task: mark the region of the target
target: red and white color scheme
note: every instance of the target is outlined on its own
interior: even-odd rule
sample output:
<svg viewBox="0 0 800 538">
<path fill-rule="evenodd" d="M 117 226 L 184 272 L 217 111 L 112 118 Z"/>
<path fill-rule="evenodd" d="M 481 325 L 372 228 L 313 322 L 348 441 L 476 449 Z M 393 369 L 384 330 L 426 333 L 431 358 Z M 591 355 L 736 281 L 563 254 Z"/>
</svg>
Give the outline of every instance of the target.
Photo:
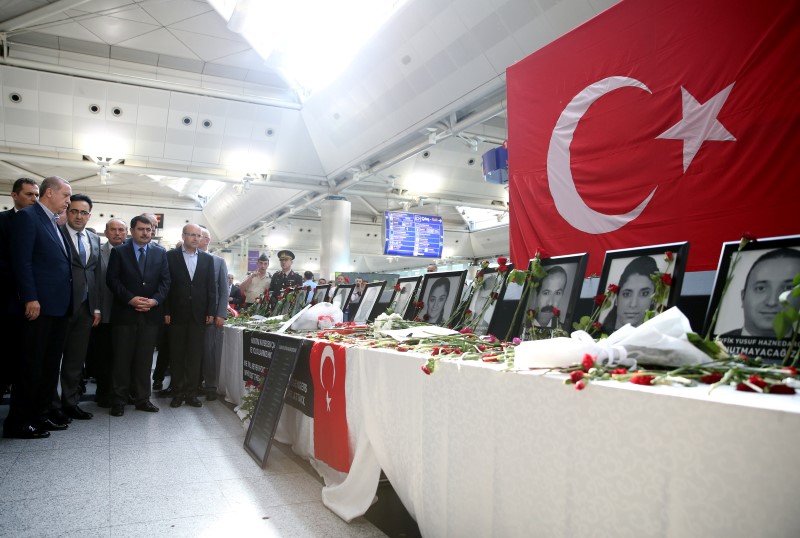
<svg viewBox="0 0 800 538">
<path fill-rule="evenodd" d="M 797 216 L 800 193 L 797 160 L 800 150 L 800 83 L 796 66 L 800 51 L 800 2 L 690 0 L 624 1 L 508 69 L 509 157 L 511 218 L 510 233 L 512 261 L 523 267 L 538 249 L 549 255 L 590 252 L 589 272 L 599 273 L 605 250 L 687 240 L 691 243 L 687 270 L 715 270 L 722 242 L 738 239 L 745 231 L 760 238 L 800 232 Z"/>
<path fill-rule="evenodd" d="M 351 463 L 348 435 L 345 388 L 346 368 L 346 347 L 328 342 L 316 342 L 312 348 L 309 361 L 314 387 L 314 457 L 338 471 L 349 472 Z"/>
</svg>

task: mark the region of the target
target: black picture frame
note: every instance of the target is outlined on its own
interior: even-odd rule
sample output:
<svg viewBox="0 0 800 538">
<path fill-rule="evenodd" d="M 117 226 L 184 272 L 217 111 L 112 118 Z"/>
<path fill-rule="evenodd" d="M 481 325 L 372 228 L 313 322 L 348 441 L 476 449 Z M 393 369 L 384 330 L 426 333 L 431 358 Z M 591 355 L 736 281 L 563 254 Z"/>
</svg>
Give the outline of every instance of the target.
<svg viewBox="0 0 800 538">
<path fill-rule="evenodd" d="M 674 243 L 645 246 L 628 249 L 621 249 L 606 252 L 603 267 L 598 286 L 598 294 L 604 294 L 611 283 L 621 287 L 612 307 L 601 312 L 597 321 L 602 325 L 602 333 L 609 335 L 627 322 L 636 327 L 643 323 L 645 311 L 653 307 L 650 301 L 644 300 L 630 289 L 625 282 L 620 282 L 621 278 L 627 274 L 626 281 L 638 276 L 645 276 L 649 282 L 649 276 L 634 272 L 643 268 L 655 268 L 652 272 L 664 271 L 667 266 L 666 253 L 671 251 L 673 258 L 670 275 L 672 280 L 665 308 L 676 306 L 680 294 L 689 248 L 689 242 L 678 242 Z M 626 313 L 618 317 L 618 305 L 621 301 L 625 306 Z M 647 257 L 653 262 L 647 262 Z"/>
<path fill-rule="evenodd" d="M 399 314 L 405 319 L 409 319 L 413 314 L 413 310 L 412 300 L 419 289 L 420 284 L 422 280 L 422 275 L 416 276 L 400 277 L 395 285 L 398 289 L 394 289 L 389 304 L 390 309 L 394 304 L 393 312 Z"/>
<path fill-rule="evenodd" d="M 327 301 L 330 288 L 332 284 L 325 284 L 323 285 L 317 285 L 313 293 L 312 298 L 312 302 L 315 304 Z"/>
<path fill-rule="evenodd" d="M 359 323 L 364 323 L 368 321 L 373 321 L 378 314 L 375 310 L 379 302 L 383 290 L 386 285 L 386 281 L 371 282 L 366 284 L 357 310 L 352 321 Z"/>
<path fill-rule="evenodd" d="M 337 286 L 333 294 L 330 299 L 330 302 L 341 309 L 346 316 L 347 311 L 355 284 L 345 284 L 343 285 Z"/>
<path fill-rule="evenodd" d="M 493 319 L 498 314 L 499 298 L 502 297 L 508 276 L 513 267 L 512 265 L 506 265 L 506 269 L 501 273 L 497 267 L 492 267 L 482 270 L 483 274 L 483 285 L 479 288 L 474 290 L 470 297 L 470 301 L 466 308 L 472 312 L 471 316 L 479 316 L 485 305 L 488 305 L 482 316 L 483 319 L 476 324 L 473 330 L 475 334 L 483 336 L 487 335 L 491 332 Z M 496 288 L 498 296 L 493 302 L 491 299 L 491 293 L 497 283 L 497 279 L 501 279 Z M 467 321 L 465 316 L 464 325 L 471 325 L 475 323 L 472 317 Z"/>
<path fill-rule="evenodd" d="M 778 340 L 772 327 L 772 320 L 781 308 L 776 298 L 783 287 L 791 290 L 791 282 L 800 269 L 800 235 L 760 239 L 749 242 L 739 253 L 740 241 L 723 242 L 714 285 L 702 333 L 718 337 L 732 355 L 743 354 L 753 357 L 760 356 L 765 363 L 782 363 L 788 346 L 788 339 Z M 731 273 L 734 259 L 738 259 L 735 265 L 728 289 L 723 296 L 726 281 Z M 800 306 L 800 299 L 792 298 L 794 307 Z M 782 256 L 784 249 L 798 253 Z M 712 317 L 719 306 L 718 319 Z M 759 273 L 751 274 L 755 267 L 759 268 Z"/>
<path fill-rule="evenodd" d="M 421 321 L 435 325 L 445 326 L 447 322 L 460 301 L 467 270 L 442 272 L 426 273 L 423 277 L 418 300 L 423 302 L 423 306 L 417 314 Z M 444 297 L 442 309 L 434 312 L 429 311 L 430 303 L 430 295 L 432 291 L 440 291 L 441 286 L 447 288 L 446 297 Z M 410 313 L 410 318 L 414 318 L 415 307 L 411 304 Z"/>
</svg>

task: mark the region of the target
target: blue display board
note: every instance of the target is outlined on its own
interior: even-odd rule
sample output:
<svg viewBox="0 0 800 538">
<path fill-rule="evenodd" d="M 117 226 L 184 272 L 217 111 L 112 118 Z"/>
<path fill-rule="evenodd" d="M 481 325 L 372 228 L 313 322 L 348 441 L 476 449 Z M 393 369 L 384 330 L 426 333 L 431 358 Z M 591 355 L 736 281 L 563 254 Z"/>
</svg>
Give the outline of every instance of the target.
<svg viewBox="0 0 800 538">
<path fill-rule="evenodd" d="M 410 213 L 385 211 L 385 242 L 384 255 L 441 258 L 443 246 L 443 224 L 442 217 Z"/>
</svg>

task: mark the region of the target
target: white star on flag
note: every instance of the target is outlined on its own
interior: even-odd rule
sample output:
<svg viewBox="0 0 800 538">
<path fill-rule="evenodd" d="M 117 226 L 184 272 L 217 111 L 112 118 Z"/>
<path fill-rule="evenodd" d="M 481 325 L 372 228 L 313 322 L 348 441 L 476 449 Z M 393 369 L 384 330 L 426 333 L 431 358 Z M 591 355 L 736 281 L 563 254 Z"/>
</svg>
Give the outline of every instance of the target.
<svg viewBox="0 0 800 538">
<path fill-rule="evenodd" d="M 662 139 L 683 139 L 683 170 L 686 171 L 702 145 L 706 140 L 719 141 L 736 141 L 735 137 L 718 121 L 717 116 L 728 97 L 735 83 L 732 83 L 702 105 L 682 86 L 682 99 L 683 117 L 680 121 L 663 133 L 655 137 Z"/>
</svg>

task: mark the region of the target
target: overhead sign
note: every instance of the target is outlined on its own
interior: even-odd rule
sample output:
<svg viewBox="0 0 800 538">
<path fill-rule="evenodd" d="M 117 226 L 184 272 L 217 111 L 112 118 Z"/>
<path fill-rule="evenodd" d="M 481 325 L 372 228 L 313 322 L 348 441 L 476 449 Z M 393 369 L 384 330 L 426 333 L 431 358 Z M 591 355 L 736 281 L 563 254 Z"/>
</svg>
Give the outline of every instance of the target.
<svg viewBox="0 0 800 538">
<path fill-rule="evenodd" d="M 387 212 L 385 214 L 385 237 L 384 255 L 441 258 L 443 246 L 443 217 L 400 212 Z"/>
</svg>

